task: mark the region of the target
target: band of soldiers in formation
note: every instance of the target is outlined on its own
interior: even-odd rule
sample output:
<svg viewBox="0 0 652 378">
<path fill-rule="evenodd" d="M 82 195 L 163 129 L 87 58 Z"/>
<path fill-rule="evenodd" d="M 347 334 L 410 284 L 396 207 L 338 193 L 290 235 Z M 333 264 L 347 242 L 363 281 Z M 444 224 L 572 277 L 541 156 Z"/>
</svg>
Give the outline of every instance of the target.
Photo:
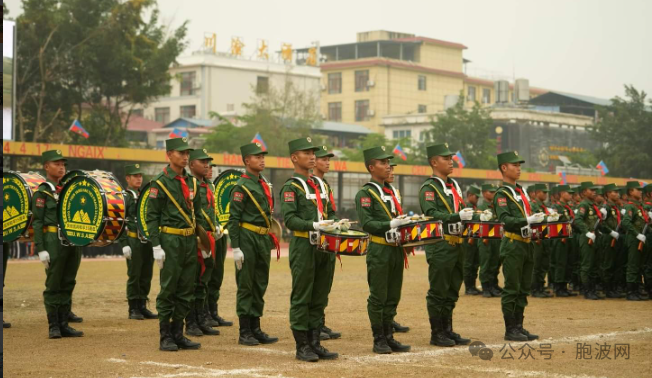
<svg viewBox="0 0 652 378">
<path fill-rule="evenodd" d="M 371 177 L 354 198 L 359 222 L 337 218 L 333 191 L 325 177 L 333 154 L 323 146 L 314 146 L 308 137 L 289 142 L 289 151 L 295 174 L 281 187 L 279 199 L 285 227 L 290 231 L 289 260 L 292 278 L 290 325 L 296 344 L 296 358 L 303 361 L 333 360 L 339 356 L 322 346 L 320 341 L 342 336 L 325 325 L 325 315 L 338 255 L 366 255 L 369 292 L 367 309 L 372 332 L 374 353 L 407 352 L 411 349 L 394 338 L 394 333 L 409 330 L 394 321 L 401 296 L 404 270 L 415 247 L 425 246 L 429 286 L 426 298 L 432 345 L 446 347 L 469 344 L 471 340 L 455 332 L 452 319 L 463 281 L 466 294 L 501 298 L 506 341 L 529 341 L 540 337 L 524 329 L 524 314 L 530 294 L 541 299 L 553 296 L 545 286 L 546 280 L 557 297 L 577 296 L 576 290 L 588 300 L 625 297 L 633 302 L 652 298 L 652 249 L 646 241 L 652 216 L 652 186 L 632 181 L 621 187 L 611 184 L 599 187 L 588 181 L 577 187 L 536 184 L 524 189 L 518 182 L 524 161 L 515 151 L 498 154 L 498 167 L 504 180 L 500 188 L 490 184 L 469 188 L 465 196 L 453 177 L 453 154 L 445 143 L 426 148 L 433 174 L 421 186 L 418 197 L 422 215 L 405 215 L 399 191 L 392 186 L 395 163 L 383 146 L 364 150 L 365 165 Z M 232 246 L 237 282 L 236 311 L 239 322 L 239 344 L 253 346 L 278 342 L 261 329 L 272 251 L 280 255 L 280 227 L 272 216 L 276 205 L 272 186 L 263 175 L 266 154 L 256 142 L 240 147 L 245 168 L 229 192 L 229 215 L 225 227 L 220 225 L 212 176 L 212 158 L 203 150 L 192 150 L 184 137 L 165 141 L 169 165 L 153 178 L 143 193 L 143 172 L 138 164 L 127 166 L 124 194 L 125 227 L 117 237 L 127 262 L 127 293 L 129 319 L 159 319 L 160 350 L 199 349 L 200 345 L 185 336 L 220 335 L 216 328 L 233 324 L 219 316 L 218 309 L 228 238 Z M 82 321 L 72 313 L 72 296 L 81 259 L 81 247 L 63 242 L 57 205 L 65 183 L 66 159 L 59 150 L 41 154 L 46 177 L 31 198 L 33 241 L 46 273 L 44 300 L 51 339 L 83 336 L 83 332 L 72 328 L 69 323 Z M 160 269 L 160 291 L 156 299 L 156 315 L 147 308 L 154 261 Z M 502 264 L 504 287 L 499 286 L 498 274 Z M 143 215 L 138 206 L 143 199 L 148 203 Z M 475 287 L 478 271 L 482 292 Z"/>
</svg>

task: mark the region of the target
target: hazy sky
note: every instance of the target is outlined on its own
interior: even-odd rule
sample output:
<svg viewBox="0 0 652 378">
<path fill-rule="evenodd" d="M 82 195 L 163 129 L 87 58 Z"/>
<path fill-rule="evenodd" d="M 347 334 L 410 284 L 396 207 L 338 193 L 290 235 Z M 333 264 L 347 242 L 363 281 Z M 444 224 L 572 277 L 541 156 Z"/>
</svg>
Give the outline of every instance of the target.
<svg viewBox="0 0 652 378">
<path fill-rule="evenodd" d="M 204 33 L 217 33 L 218 50 L 227 51 L 232 36 L 243 37 L 246 55 L 252 54 L 258 39 L 268 39 L 272 51 L 279 50 L 282 42 L 291 43 L 295 48 L 308 46 L 313 40 L 325 45 L 355 42 L 356 32 L 381 29 L 408 33 L 460 43 L 467 46 L 463 56 L 471 61 L 469 75 L 485 77 L 495 76 L 528 78 L 532 86 L 606 98 L 623 94 L 623 84 L 632 84 L 652 95 L 652 0 L 541 0 L 537 1 L 497 0 L 420 0 L 333 0 L 327 1 L 299 0 L 212 0 L 158 0 L 163 20 L 177 26 L 184 20 L 189 20 L 189 46 L 186 53 L 200 48 Z M 14 18 L 19 11 L 19 0 L 6 1 Z"/>
</svg>

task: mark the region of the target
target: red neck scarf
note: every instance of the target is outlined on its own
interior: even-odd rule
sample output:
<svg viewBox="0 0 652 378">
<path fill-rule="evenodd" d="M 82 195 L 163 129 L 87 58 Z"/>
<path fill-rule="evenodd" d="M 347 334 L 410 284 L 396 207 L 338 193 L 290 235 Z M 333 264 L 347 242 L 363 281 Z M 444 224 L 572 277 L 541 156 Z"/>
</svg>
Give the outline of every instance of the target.
<svg viewBox="0 0 652 378">
<path fill-rule="evenodd" d="M 390 194 L 392 198 L 392 200 L 399 215 L 402 215 L 403 213 L 402 207 L 401 206 L 399 202 L 397 197 L 396 197 L 394 192 L 390 188 L 384 187 L 383 186 L 383 190 L 386 194 Z"/>
<path fill-rule="evenodd" d="M 601 212 L 600 212 L 598 207 L 596 206 L 598 205 L 596 205 L 592 203 L 593 204 L 591 204 L 596 213 L 596 214 L 600 220 L 603 220 L 603 216 Z"/>
<path fill-rule="evenodd" d="M 524 193 L 521 188 L 517 187 L 516 186 L 516 190 L 521 196 L 522 202 L 523 202 L 526 213 L 527 216 L 531 215 L 531 207 L 526 195 Z"/>
<path fill-rule="evenodd" d="M 312 179 L 307 179 L 307 183 L 315 192 L 317 198 L 316 199 L 317 206 L 319 211 L 322 216 L 324 215 L 324 211 L 323 204 L 319 187 L 316 185 Z"/>
<path fill-rule="evenodd" d="M 273 200 L 272 196 L 271 191 L 267 182 L 261 177 L 258 180 L 263 190 L 268 201 L 270 212 L 270 217 L 273 217 Z M 277 251 L 277 262 L 280 258 L 280 243 L 278 237 L 274 234 L 270 232 L 268 235 L 270 236 L 272 240 Z M 247 174 L 244 174 L 240 177 L 251 179 Z M 270 226 L 271 228 L 271 223 Z"/>
<path fill-rule="evenodd" d="M 574 212 L 569 205 L 565 204 L 562 204 L 562 206 L 564 206 L 568 211 L 571 218 L 571 219 L 575 219 L 574 218 L 575 213 Z"/>
<path fill-rule="evenodd" d="M 621 213 L 618 209 L 616 205 L 612 205 L 612 209 L 614 210 L 617 215 L 617 221 L 620 225 L 621 219 Z"/>
<path fill-rule="evenodd" d="M 206 188 L 207 192 L 207 196 L 208 208 L 214 208 L 213 201 L 214 203 L 214 197 L 209 185 L 207 183 L 203 182 L 199 185 L 202 187 Z"/>
<path fill-rule="evenodd" d="M 639 204 L 632 201 L 629 201 L 629 204 L 631 204 L 638 208 L 641 212 L 642 215 L 645 222 L 646 223 L 650 223 L 650 220 L 648 215 L 644 208 L 640 205 Z"/>
<path fill-rule="evenodd" d="M 452 191 L 454 199 L 454 207 L 455 213 L 459 212 L 461 206 L 465 206 L 465 204 L 461 197 L 452 183 L 447 183 L 446 186 Z"/>
</svg>

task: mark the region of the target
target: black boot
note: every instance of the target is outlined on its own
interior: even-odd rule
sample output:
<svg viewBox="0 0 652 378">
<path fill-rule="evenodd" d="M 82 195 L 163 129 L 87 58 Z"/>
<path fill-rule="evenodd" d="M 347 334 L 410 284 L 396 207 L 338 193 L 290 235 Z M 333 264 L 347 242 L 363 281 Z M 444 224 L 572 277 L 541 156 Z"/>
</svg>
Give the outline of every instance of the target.
<svg viewBox="0 0 652 378">
<path fill-rule="evenodd" d="M 196 312 L 193 308 L 187 315 L 185 319 L 186 331 L 186 335 L 191 336 L 200 337 L 204 335 L 197 322 Z M 174 329 L 173 332 L 174 335 Z"/>
<path fill-rule="evenodd" d="M 475 280 L 465 280 L 465 294 L 468 295 L 479 295 L 481 294 L 479 290 L 475 287 Z"/>
<path fill-rule="evenodd" d="M 59 327 L 62 337 L 81 337 L 85 334 L 81 331 L 75 330 L 74 328 L 70 327 L 68 323 L 69 315 L 68 317 L 69 310 L 66 308 L 60 308 L 58 313 L 59 321 Z"/>
<path fill-rule="evenodd" d="M 392 352 L 402 353 L 403 352 L 409 352 L 412 346 L 402 344 L 398 341 L 394 339 L 393 334 L 393 326 L 390 324 L 385 324 L 383 328 L 384 333 L 387 344 L 390 348 Z"/>
<path fill-rule="evenodd" d="M 258 340 L 254 336 L 251 329 L 251 322 L 249 317 L 245 316 L 239 316 L 239 327 L 240 325 L 239 333 L 239 337 L 238 344 L 242 345 L 251 346 L 256 346 L 260 344 Z"/>
<path fill-rule="evenodd" d="M 517 325 L 520 332 L 527 337 L 529 341 L 535 340 L 539 338 L 539 336 L 535 334 L 530 333 L 530 332 L 523 328 L 524 314 L 525 313 L 516 313 L 515 316 L 517 320 Z"/>
<path fill-rule="evenodd" d="M 162 351 L 178 351 L 178 346 L 174 341 L 171 332 L 171 327 L 170 322 L 166 320 L 165 322 L 160 322 L 159 326 L 160 332 L 160 342 L 159 349 Z"/>
<path fill-rule="evenodd" d="M 271 337 L 260 329 L 260 317 L 251 317 L 251 330 L 253 335 L 256 340 L 262 344 L 271 344 L 276 343 L 279 339 L 276 337 Z"/>
<path fill-rule="evenodd" d="M 528 337 L 520 331 L 518 325 L 518 321 L 514 315 L 504 315 L 505 328 L 506 328 L 504 339 L 510 341 L 528 341 Z"/>
<path fill-rule="evenodd" d="M 340 354 L 333 352 L 329 351 L 320 344 L 320 330 L 318 329 L 308 330 L 308 340 L 311 348 L 313 352 L 317 355 L 319 359 L 328 360 L 334 360 L 338 358 Z"/>
<path fill-rule="evenodd" d="M 612 284 L 608 283 L 606 283 L 605 286 L 605 290 L 606 298 L 614 299 L 616 298 L 620 298 L 620 295 L 614 290 L 614 286 Z"/>
<path fill-rule="evenodd" d="M 599 300 L 600 298 L 595 294 L 594 290 L 594 286 L 591 282 L 582 286 L 583 292 L 585 299 L 594 300 Z"/>
<path fill-rule="evenodd" d="M 449 339 L 453 340 L 454 341 L 456 345 L 466 345 L 470 344 L 471 340 L 466 338 L 461 337 L 459 334 L 454 332 L 453 329 L 453 323 L 452 316 L 444 320 L 444 328 Z"/>
<path fill-rule="evenodd" d="M 487 282 L 483 283 L 481 283 L 482 290 L 482 294 L 484 298 L 491 298 L 493 297 L 492 292 L 493 285 Z"/>
<path fill-rule="evenodd" d="M 208 301 L 206 301 L 204 305 L 202 310 L 206 319 L 206 320 L 210 327 L 219 327 L 220 323 L 216 320 L 214 319 L 210 309 L 210 304 L 209 306 Z"/>
<path fill-rule="evenodd" d="M 320 328 L 320 338 L 321 340 L 325 340 L 338 339 L 341 337 L 341 333 L 339 332 L 334 331 L 327 326 L 326 327 L 325 316 L 322 320 L 322 324 Z M 324 339 L 324 334 L 328 337 Z"/>
<path fill-rule="evenodd" d="M 533 284 L 532 297 L 539 298 L 548 298 L 548 294 L 547 296 L 543 291 L 543 285 L 541 284 Z"/>
<path fill-rule="evenodd" d="M 319 359 L 318 355 L 314 352 L 309 343 L 308 336 L 308 331 L 300 331 L 292 330 L 293 334 L 296 344 L 296 359 L 301 361 L 310 362 L 317 362 Z"/>
<path fill-rule="evenodd" d="M 455 346 L 455 341 L 449 338 L 446 331 L 444 327 L 444 321 L 439 318 L 430 318 L 431 331 L 431 335 L 430 344 L 443 347 L 450 347 Z"/>
<path fill-rule="evenodd" d="M 173 339 L 175 343 L 179 349 L 186 349 L 193 350 L 200 349 L 201 345 L 200 343 L 194 342 L 187 338 L 183 334 L 183 320 L 173 320 L 171 324 L 171 330 Z"/>
<path fill-rule="evenodd" d="M 496 284 L 495 284 L 490 287 L 491 295 L 494 297 L 501 297 L 502 295 L 502 289 Z"/>
<path fill-rule="evenodd" d="M 392 349 L 389 347 L 384 331 L 383 326 L 372 326 L 373 342 L 373 352 L 377 354 L 388 354 L 392 353 Z"/>
<path fill-rule="evenodd" d="M 141 320 L 145 320 L 144 316 L 141 312 L 140 308 L 140 304 L 139 300 L 135 300 L 131 299 L 129 301 L 128 299 L 129 310 L 128 314 L 128 319 Z"/>
<path fill-rule="evenodd" d="M 11 328 L 11 323 L 9 322 L 5 322 L 3 318 L 3 329 L 6 329 Z"/>
<path fill-rule="evenodd" d="M 48 323 L 49 327 L 49 339 L 58 339 L 62 337 L 59 326 L 58 317 L 58 313 L 55 312 L 47 314 Z"/>
<path fill-rule="evenodd" d="M 197 323 L 199 328 L 204 335 L 211 335 L 215 336 L 220 334 L 219 331 L 212 328 L 208 320 L 208 318 L 204 309 L 203 303 L 199 303 L 196 307 L 195 311 L 196 315 Z"/>
<path fill-rule="evenodd" d="M 642 299 L 639 295 L 638 290 L 638 284 L 636 283 L 627 283 L 627 294 L 626 299 L 629 301 L 642 301 Z"/>
<path fill-rule="evenodd" d="M 395 321 L 392 321 L 393 331 L 397 333 L 407 333 L 410 329 L 410 327 L 406 326 L 402 326 L 402 325 Z"/>
<path fill-rule="evenodd" d="M 555 293 L 556 297 L 570 297 L 571 295 L 571 293 L 567 290 L 566 283 L 558 283 L 554 286 L 556 286 L 556 291 Z"/>
<path fill-rule="evenodd" d="M 545 283 L 540 283 L 539 285 L 540 291 L 545 297 L 549 298 L 553 297 L 553 294 L 550 292 L 549 292 L 547 287 L 545 287 Z"/>
<path fill-rule="evenodd" d="M 76 315 L 70 310 L 68 314 L 68 316 L 67 321 L 70 323 L 81 323 L 83 322 L 83 318 Z"/>
<path fill-rule="evenodd" d="M 225 320 L 225 319 L 220 316 L 219 317 L 218 304 L 216 303 L 211 303 L 209 304 L 210 308 L 211 316 L 213 320 L 219 323 L 219 326 L 233 326 L 233 322 Z"/>
<path fill-rule="evenodd" d="M 145 319 L 157 319 L 158 315 L 150 311 L 147 307 L 147 299 L 141 299 L 140 302 L 140 309 Z"/>
</svg>

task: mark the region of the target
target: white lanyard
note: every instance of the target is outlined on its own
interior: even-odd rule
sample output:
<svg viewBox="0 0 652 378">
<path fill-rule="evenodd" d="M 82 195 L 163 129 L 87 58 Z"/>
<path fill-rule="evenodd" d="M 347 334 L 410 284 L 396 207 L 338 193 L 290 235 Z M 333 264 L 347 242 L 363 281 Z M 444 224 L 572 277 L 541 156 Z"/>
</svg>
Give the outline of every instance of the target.
<svg viewBox="0 0 652 378">
<path fill-rule="evenodd" d="M 371 184 L 377 188 L 380 195 L 381 200 L 384 202 L 389 202 L 391 206 L 391 211 L 394 215 L 395 214 L 397 213 L 396 208 L 394 202 L 391 197 L 387 197 L 381 187 L 377 184 L 373 182 L 368 182 L 368 184 Z"/>
</svg>

